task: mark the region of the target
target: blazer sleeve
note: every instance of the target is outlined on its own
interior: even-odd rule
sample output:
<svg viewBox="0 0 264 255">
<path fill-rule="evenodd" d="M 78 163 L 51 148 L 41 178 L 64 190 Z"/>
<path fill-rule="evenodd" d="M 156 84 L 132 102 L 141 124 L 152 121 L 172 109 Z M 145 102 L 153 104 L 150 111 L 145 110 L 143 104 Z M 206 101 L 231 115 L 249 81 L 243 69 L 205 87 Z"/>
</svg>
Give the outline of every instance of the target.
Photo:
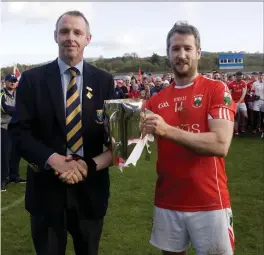
<svg viewBox="0 0 264 255">
<path fill-rule="evenodd" d="M 110 128 L 109 120 L 107 115 L 105 113 L 104 116 L 104 144 L 107 148 L 108 147 L 111 145 Z M 109 76 L 108 86 L 107 88 L 107 92 L 105 100 L 110 100 L 115 98 L 115 94 L 114 81 L 112 74 L 111 76 Z"/>
<path fill-rule="evenodd" d="M 114 99 L 115 89 L 113 76 L 111 75 L 109 79 L 108 85 L 108 89 L 107 98 L 104 100 L 107 100 Z"/>
<path fill-rule="evenodd" d="M 16 111 L 13 115 L 8 127 L 9 132 L 12 142 L 20 156 L 22 157 L 32 165 L 38 168 L 38 171 L 44 170 L 44 167 L 47 160 L 55 151 L 52 149 L 44 145 L 41 141 L 37 139 L 35 134 L 40 131 L 37 130 L 36 118 L 37 120 L 36 111 L 36 95 L 35 93 L 36 89 L 31 81 L 28 76 L 30 74 L 23 72 L 17 89 L 16 100 Z"/>
</svg>

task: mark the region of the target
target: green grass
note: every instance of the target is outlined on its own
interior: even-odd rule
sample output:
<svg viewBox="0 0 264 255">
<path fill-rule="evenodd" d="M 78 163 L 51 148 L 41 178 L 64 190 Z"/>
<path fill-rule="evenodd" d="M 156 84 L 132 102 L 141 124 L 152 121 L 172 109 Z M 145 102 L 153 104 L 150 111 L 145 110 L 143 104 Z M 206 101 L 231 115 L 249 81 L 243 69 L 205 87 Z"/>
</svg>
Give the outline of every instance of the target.
<svg viewBox="0 0 264 255">
<path fill-rule="evenodd" d="M 159 250 L 151 246 L 148 242 L 151 230 L 153 205 L 153 197 L 156 177 L 155 168 L 155 152 L 150 162 L 140 161 L 136 168 L 131 167 L 122 173 L 117 168 L 111 168 L 111 194 L 110 203 L 104 226 L 99 255 L 156 255 L 161 254 Z M 226 160 L 228 180 L 228 184 L 231 196 L 234 219 L 234 224 L 236 239 L 236 255 L 259 255 L 264 254 L 263 245 L 264 236 L 263 235 L 263 211 L 263 190 L 264 142 L 258 138 L 248 137 L 239 137 L 234 139 L 228 156 Z M 35 255 L 31 239 L 29 224 L 29 217 L 24 208 L 24 202 L 2 213 L 2 231 L 1 235 L 2 239 L 1 248 L 3 255 Z M 24 195 L 24 185 L 20 184 L 13 184 L 8 187 L 8 192 L 2 193 L 2 208 L 12 203 L 17 199 Z M 68 250 L 68 254 L 74 254 L 71 240 L 69 237 Z M 21 162 L 21 170 L 23 177 L 25 174 L 25 162 Z M 188 254 L 193 255 L 195 254 L 192 249 Z"/>
</svg>

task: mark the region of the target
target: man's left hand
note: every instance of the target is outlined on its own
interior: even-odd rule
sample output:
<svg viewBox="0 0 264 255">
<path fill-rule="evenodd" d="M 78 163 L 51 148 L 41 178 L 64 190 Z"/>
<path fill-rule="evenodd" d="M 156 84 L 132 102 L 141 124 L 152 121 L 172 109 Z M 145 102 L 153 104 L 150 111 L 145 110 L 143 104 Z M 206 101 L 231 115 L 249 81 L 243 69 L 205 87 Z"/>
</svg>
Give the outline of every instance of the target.
<svg viewBox="0 0 264 255">
<path fill-rule="evenodd" d="M 81 179 L 86 178 L 88 174 L 88 167 L 84 160 L 79 159 L 78 161 L 77 159 L 78 166 L 78 170 L 73 171 L 69 171 L 65 172 L 59 176 L 59 179 L 63 182 L 69 184 L 74 184 L 79 182 L 80 180 Z M 68 162 L 75 160 L 71 157 L 73 156 L 68 156 L 66 160 Z M 55 174 L 55 175 L 59 175 L 56 171 Z"/>
<path fill-rule="evenodd" d="M 160 136 L 164 136 L 166 133 L 169 126 L 164 120 L 162 117 L 156 114 L 146 114 L 144 118 L 143 127 L 144 128 L 146 133 Z"/>
</svg>

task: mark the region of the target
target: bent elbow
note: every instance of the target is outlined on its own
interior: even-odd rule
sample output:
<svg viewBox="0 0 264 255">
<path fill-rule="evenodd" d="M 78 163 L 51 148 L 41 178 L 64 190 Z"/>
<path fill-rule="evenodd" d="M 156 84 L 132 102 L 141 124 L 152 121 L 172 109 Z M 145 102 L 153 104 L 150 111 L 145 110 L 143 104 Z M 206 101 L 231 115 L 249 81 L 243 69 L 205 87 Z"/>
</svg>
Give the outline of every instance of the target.
<svg viewBox="0 0 264 255">
<path fill-rule="evenodd" d="M 220 153 L 219 151 L 218 157 L 225 158 L 227 156 L 227 152 L 223 151 L 221 151 Z"/>
<path fill-rule="evenodd" d="M 223 158 L 227 156 L 229 150 L 229 146 L 226 144 L 221 144 L 219 147 L 218 156 Z"/>
</svg>

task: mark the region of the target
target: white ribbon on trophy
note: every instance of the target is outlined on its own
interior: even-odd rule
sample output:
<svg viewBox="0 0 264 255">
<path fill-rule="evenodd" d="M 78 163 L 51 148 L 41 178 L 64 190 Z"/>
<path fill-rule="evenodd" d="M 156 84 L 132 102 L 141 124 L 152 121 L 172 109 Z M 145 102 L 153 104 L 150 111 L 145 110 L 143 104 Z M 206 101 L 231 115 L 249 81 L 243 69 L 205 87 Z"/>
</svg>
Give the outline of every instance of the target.
<svg viewBox="0 0 264 255">
<path fill-rule="evenodd" d="M 143 151 L 146 145 L 146 147 L 149 154 L 151 153 L 151 152 L 149 148 L 150 147 L 149 142 L 153 142 L 154 140 L 154 136 L 151 134 L 147 134 L 143 139 L 142 137 L 142 133 L 140 139 L 136 139 L 132 142 L 128 143 L 128 145 L 133 144 L 131 143 L 136 143 L 136 145 L 133 150 L 129 157 L 126 161 L 123 167 L 128 167 L 129 164 L 134 164 L 132 165 L 136 166 L 137 162 L 141 156 Z"/>
<path fill-rule="evenodd" d="M 154 142 L 154 136 L 151 134 L 146 134 L 144 138 L 142 138 L 142 132 L 141 135 L 139 139 L 135 139 L 131 140 L 128 141 L 128 146 L 132 144 L 136 144 L 136 145 L 133 150 L 129 157 L 123 165 L 118 168 L 122 171 L 123 171 L 123 168 L 127 167 L 131 164 L 135 166 L 136 166 L 137 162 L 140 158 L 142 154 L 145 147 L 146 146 L 147 151 L 150 155 L 151 153 L 149 142 Z M 153 113 L 150 110 L 146 109 L 145 112 L 145 114 Z"/>
</svg>

